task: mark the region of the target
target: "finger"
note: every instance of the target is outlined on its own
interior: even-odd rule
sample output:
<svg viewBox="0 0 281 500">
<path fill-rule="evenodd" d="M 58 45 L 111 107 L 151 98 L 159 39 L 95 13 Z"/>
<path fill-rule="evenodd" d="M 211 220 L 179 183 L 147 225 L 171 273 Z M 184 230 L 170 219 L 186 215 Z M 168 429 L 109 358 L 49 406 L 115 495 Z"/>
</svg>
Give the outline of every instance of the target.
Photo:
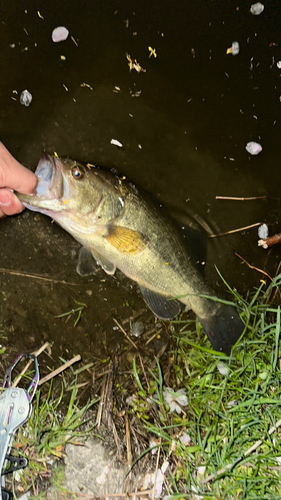
<svg viewBox="0 0 281 500">
<path fill-rule="evenodd" d="M 16 196 L 16 195 L 9 190 L 7 189 L 0 189 L 0 218 L 4 215 L 12 215 L 17 214 L 24 210 L 24 206 Z"/>
<path fill-rule="evenodd" d="M 0 141 L 0 187 L 7 187 L 18 191 L 22 193 L 32 193 L 35 188 L 37 180 L 35 174 L 20 164 L 9 152 Z"/>
</svg>

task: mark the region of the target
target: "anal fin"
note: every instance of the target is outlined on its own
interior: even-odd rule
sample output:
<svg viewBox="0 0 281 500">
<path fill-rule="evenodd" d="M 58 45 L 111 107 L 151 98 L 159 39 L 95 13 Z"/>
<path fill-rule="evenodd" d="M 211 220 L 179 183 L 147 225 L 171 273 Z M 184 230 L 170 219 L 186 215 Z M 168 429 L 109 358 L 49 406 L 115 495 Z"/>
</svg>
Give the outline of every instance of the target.
<svg viewBox="0 0 281 500">
<path fill-rule="evenodd" d="M 177 300 L 173 300 L 166 297 L 158 293 L 152 291 L 144 287 L 140 286 L 140 290 L 146 303 L 153 313 L 159 318 L 165 320 L 171 320 L 178 316 L 181 311 L 181 304 Z"/>
</svg>

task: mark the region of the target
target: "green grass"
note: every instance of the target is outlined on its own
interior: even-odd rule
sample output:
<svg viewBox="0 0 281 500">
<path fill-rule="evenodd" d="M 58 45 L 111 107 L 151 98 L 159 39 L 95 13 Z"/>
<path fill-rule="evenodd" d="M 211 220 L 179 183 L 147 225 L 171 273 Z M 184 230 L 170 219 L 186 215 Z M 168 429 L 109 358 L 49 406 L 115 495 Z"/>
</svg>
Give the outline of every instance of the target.
<svg viewBox="0 0 281 500">
<path fill-rule="evenodd" d="M 281 429 L 273 429 L 281 417 L 281 378 L 280 374 L 281 360 L 279 352 L 280 334 L 280 305 L 267 305 L 274 299 L 280 302 L 279 286 L 281 281 L 280 274 L 266 290 L 264 281 L 253 294 L 244 299 L 236 292 L 229 290 L 246 325 L 245 334 L 229 357 L 212 351 L 201 326 L 192 322 L 181 321 L 171 323 L 171 329 L 176 339 L 176 346 L 170 356 L 174 357 L 172 372 L 169 376 L 169 385 L 176 391 L 185 387 L 189 403 L 180 414 L 169 412 L 169 408 L 163 399 L 163 390 L 165 386 L 165 368 L 161 369 L 158 363 L 149 377 L 150 389 L 142 378 L 140 369 L 134 364 L 134 372 L 139 390 L 131 410 L 140 418 L 148 432 L 160 439 L 160 452 L 159 468 L 165 459 L 169 459 L 169 467 L 165 475 L 166 494 L 182 498 L 196 498 L 196 494 L 206 499 L 281 499 Z M 185 445 L 179 440 L 184 433 L 188 434 L 190 442 Z"/>
<path fill-rule="evenodd" d="M 165 463 L 170 464 L 164 474 L 164 486 L 162 495 L 178 498 L 213 500 L 255 499 L 276 500 L 281 498 L 281 381 L 280 332 L 281 316 L 279 287 L 281 283 L 281 274 L 268 286 L 262 281 L 260 287 L 244 298 L 227 286 L 230 300 L 237 307 L 246 326 L 244 335 L 233 349 L 230 356 L 214 352 L 200 324 L 195 320 L 178 320 L 165 325 L 171 334 L 172 346 L 158 359 L 151 359 L 148 348 L 142 339 L 136 339 L 134 345 L 124 343 L 123 351 L 137 347 L 138 354 L 133 363 L 133 373 L 122 374 L 115 386 L 116 408 L 125 408 L 135 429 L 134 436 L 142 436 L 135 449 L 141 450 L 133 456 L 133 466 L 138 473 L 143 462 L 142 476 L 161 467 Z M 78 385 L 68 387 L 63 377 L 61 394 L 55 399 L 51 385 L 48 393 L 37 392 L 31 417 L 27 426 L 20 428 L 15 441 L 16 453 L 29 458 L 29 467 L 22 472 L 22 490 L 34 488 L 40 478 L 48 477 L 57 490 L 62 489 L 63 471 L 60 466 L 64 451 L 64 445 L 68 442 L 80 442 L 85 434 L 85 425 L 95 401 L 89 403 L 81 409 L 76 404 Z M 172 411 L 167 401 L 167 387 L 172 388 L 175 393 L 172 397 L 176 400 L 180 397 L 179 413 Z M 118 426 L 118 417 L 116 423 L 121 441 L 124 436 L 124 426 Z M 135 397 L 129 405 L 124 402 L 128 395 Z M 188 404 L 183 403 L 182 388 L 186 393 Z M 157 439 L 157 444 L 149 444 L 149 438 Z M 152 446 L 156 446 L 156 454 L 151 456 Z M 43 499 L 44 492 L 39 493 Z"/>
</svg>

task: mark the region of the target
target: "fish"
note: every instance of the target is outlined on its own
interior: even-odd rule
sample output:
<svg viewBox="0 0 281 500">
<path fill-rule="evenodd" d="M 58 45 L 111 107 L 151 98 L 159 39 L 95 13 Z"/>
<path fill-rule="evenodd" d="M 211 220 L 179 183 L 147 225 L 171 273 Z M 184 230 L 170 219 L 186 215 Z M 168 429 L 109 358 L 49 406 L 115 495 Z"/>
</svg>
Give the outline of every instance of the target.
<svg viewBox="0 0 281 500">
<path fill-rule="evenodd" d="M 38 180 L 37 186 L 33 194 L 17 194 L 25 207 L 49 216 L 76 239 L 82 246 L 81 253 L 82 257 L 78 269 L 82 275 L 87 273 L 87 257 L 92 256 L 108 275 L 114 275 L 116 269 L 121 270 L 127 277 L 136 282 L 147 305 L 158 318 L 169 321 L 179 315 L 183 306 L 194 311 L 207 335 L 214 350 L 229 355 L 233 346 L 237 343 L 244 330 L 244 325 L 236 309 L 217 297 L 215 293 L 194 264 L 191 251 L 180 229 L 164 208 L 145 191 L 120 174 L 116 170 L 74 160 L 70 158 L 44 153 L 39 162 L 35 172 Z"/>
</svg>

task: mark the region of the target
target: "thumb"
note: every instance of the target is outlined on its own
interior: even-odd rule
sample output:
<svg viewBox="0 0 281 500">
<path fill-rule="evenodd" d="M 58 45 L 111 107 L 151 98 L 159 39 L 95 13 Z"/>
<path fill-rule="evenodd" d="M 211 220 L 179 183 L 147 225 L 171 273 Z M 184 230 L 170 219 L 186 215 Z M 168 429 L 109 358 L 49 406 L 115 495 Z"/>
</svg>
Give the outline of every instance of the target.
<svg viewBox="0 0 281 500">
<path fill-rule="evenodd" d="M 36 175 L 20 164 L 9 152 L 0 141 L 0 188 L 9 188 L 24 193 L 32 193 L 36 185 L 37 181 Z"/>
</svg>

